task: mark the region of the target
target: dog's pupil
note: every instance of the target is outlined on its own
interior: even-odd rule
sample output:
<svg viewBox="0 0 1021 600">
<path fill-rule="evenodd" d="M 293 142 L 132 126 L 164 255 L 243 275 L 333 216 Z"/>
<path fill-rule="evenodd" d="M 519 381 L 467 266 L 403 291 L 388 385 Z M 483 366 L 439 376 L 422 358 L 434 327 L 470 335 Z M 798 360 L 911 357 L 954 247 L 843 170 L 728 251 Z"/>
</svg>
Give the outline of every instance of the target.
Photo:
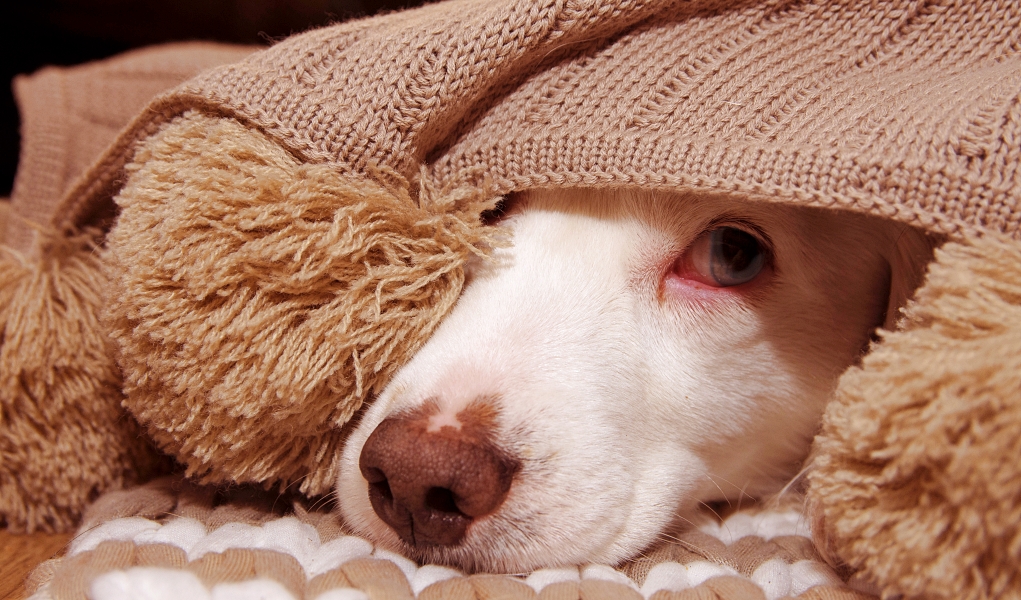
<svg viewBox="0 0 1021 600">
<path fill-rule="evenodd" d="M 710 231 L 710 264 L 711 274 L 717 282 L 724 286 L 735 286 L 750 281 L 761 271 L 765 260 L 764 253 L 758 240 L 751 234 L 733 227 L 721 227 Z"/>
</svg>

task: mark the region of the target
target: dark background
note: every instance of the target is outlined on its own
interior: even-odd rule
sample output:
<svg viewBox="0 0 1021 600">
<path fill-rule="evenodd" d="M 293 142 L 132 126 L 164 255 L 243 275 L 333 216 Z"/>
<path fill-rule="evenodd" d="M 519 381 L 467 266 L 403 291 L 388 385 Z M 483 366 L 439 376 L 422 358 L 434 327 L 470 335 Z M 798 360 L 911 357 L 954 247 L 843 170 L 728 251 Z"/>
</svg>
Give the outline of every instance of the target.
<svg viewBox="0 0 1021 600">
<path fill-rule="evenodd" d="M 25 2 L 13 0 L 0 7 L 0 126 L 0 197 L 10 196 L 19 152 L 18 117 L 10 83 L 18 73 L 30 73 L 47 64 L 71 65 L 114 55 L 132 48 L 171 41 L 202 40 L 267 45 L 288 35 L 326 24 L 422 4 L 425 0 L 32 0 Z"/>
</svg>

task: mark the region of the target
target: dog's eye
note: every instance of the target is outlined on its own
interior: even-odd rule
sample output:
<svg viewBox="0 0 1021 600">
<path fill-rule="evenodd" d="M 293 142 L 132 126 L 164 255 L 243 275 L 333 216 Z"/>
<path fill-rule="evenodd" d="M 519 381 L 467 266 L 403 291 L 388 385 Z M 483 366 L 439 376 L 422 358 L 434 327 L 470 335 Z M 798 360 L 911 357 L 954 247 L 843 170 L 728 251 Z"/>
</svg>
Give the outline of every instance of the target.
<svg viewBox="0 0 1021 600">
<path fill-rule="evenodd" d="M 732 287 L 752 281 L 764 268 L 766 261 L 766 250 L 763 245 L 754 235 L 735 227 L 721 226 L 705 232 L 695 240 L 677 266 L 683 276 L 714 287 Z"/>
</svg>

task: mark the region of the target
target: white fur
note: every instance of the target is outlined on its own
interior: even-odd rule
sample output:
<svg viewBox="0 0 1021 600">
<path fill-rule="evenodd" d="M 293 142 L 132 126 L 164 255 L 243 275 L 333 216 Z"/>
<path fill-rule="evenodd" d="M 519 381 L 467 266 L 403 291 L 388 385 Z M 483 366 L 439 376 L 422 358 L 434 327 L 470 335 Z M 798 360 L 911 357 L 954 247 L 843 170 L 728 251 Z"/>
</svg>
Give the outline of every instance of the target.
<svg viewBox="0 0 1021 600">
<path fill-rule="evenodd" d="M 496 443 L 522 462 L 508 496 L 497 512 L 474 521 L 460 545 L 417 553 L 424 560 L 509 572 L 588 562 L 615 563 L 637 553 L 684 520 L 700 502 L 773 493 L 799 469 L 839 374 L 856 361 L 889 304 L 898 305 L 917 283 L 929 248 L 923 236 L 907 227 L 854 214 L 725 199 L 616 191 L 572 191 L 526 193 L 513 202 L 504 222 L 513 233 L 513 244 L 474 266 L 459 303 L 417 355 L 399 373 L 365 413 L 346 445 L 337 491 L 341 513 L 356 531 L 382 544 L 414 554 L 373 512 L 358 465 L 361 448 L 374 428 L 387 416 L 434 399 L 449 420 L 476 397 L 496 398 L 499 411 Z M 701 232 L 721 218 L 754 224 L 773 242 L 773 269 L 748 289 L 711 289 L 671 277 L 671 266 Z"/>
</svg>

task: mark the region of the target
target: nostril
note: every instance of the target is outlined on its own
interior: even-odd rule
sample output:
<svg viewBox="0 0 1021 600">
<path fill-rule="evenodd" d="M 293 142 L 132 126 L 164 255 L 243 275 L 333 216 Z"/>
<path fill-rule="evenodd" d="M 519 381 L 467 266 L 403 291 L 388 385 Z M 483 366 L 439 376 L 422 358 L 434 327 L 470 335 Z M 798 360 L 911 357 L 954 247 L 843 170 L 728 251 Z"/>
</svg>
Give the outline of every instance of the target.
<svg viewBox="0 0 1021 600">
<path fill-rule="evenodd" d="M 390 488 L 389 482 L 384 472 L 377 468 L 367 468 L 363 470 L 363 474 L 369 485 L 370 496 L 375 500 L 382 500 L 389 503 L 393 502 L 393 494 Z"/>
<path fill-rule="evenodd" d="M 379 483 L 385 483 L 387 480 L 386 474 L 381 469 L 372 467 L 367 467 L 362 469 L 363 475 L 368 482 L 372 484 Z"/>
<path fill-rule="evenodd" d="M 500 451 L 490 440 L 493 422 L 491 407 L 480 416 L 473 415 L 471 406 L 457 415 L 456 426 L 433 428 L 432 415 L 427 413 L 388 418 L 379 424 L 363 445 L 359 461 L 360 469 L 367 483 L 370 503 L 375 513 L 405 541 L 416 546 L 442 545 L 447 546 L 460 543 L 470 525 L 477 519 L 494 513 L 506 498 L 519 465 L 516 460 Z"/>
<path fill-rule="evenodd" d="M 387 481 L 385 480 L 378 482 L 370 482 L 369 486 L 370 488 L 370 494 L 374 494 L 380 499 L 388 503 L 393 501 L 393 494 Z"/>
<path fill-rule="evenodd" d="M 425 498 L 425 505 L 427 508 L 438 512 L 463 514 L 458 508 L 452 491 L 446 488 L 438 487 L 432 487 L 427 492 Z"/>
</svg>

